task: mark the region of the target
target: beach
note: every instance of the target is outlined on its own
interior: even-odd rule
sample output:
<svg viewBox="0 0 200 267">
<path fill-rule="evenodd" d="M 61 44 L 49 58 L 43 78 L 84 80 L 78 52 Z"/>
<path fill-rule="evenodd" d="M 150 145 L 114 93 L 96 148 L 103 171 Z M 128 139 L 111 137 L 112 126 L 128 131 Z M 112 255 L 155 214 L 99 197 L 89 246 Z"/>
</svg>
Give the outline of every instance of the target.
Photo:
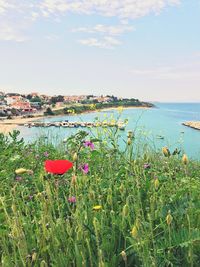
<svg viewBox="0 0 200 267">
<path fill-rule="evenodd" d="M 63 117 L 64 116 L 60 114 L 58 115 L 54 115 L 44 116 L 43 113 L 38 113 L 38 114 L 31 118 L 15 117 L 12 119 L 7 119 L 0 121 L 0 133 L 9 134 L 7 133 L 11 132 L 19 126 L 24 124 L 39 120 L 41 120 L 45 118 Z M 89 111 L 82 112 L 81 114 L 88 113 L 99 112 L 103 112 L 113 110 L 117 110 L 121 111 L 131 109 L 149 109 L 149 107 L 136 107 L 132 106 L 134 107 L 114 107 L 102 109 L 93 110 Z M 57 110 L 59 109 L 53 109 L 53 111 Z M 72 116 L 76 115 L 78 114 L 73 114 L 75 115 L 71 115 Z M 69 113 L 67 116 L 70 116 L 70 115 Z"/>
</svg>

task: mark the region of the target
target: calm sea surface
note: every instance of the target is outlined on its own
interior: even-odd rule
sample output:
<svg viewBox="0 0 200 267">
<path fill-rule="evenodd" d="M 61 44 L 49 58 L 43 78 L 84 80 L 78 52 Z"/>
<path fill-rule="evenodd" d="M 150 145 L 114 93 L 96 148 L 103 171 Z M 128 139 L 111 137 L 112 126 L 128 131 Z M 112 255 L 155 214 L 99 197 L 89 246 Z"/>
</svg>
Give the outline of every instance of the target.
<svg viewBox="0 0 200 267">
<path fill-rule="evenodd" d="M 172 149 L 177 148 L 175 147 L 181 148 L 191 157 L 200 159 L 200 131 L 189 128 L 182 125 L 182 122 L 193 120 L 200 121 L 200 103 L 156 103 L 157 108 L 147 109 L 130 109 L 124 110 L 121 116 L 121 119 L 128 119 L 128 124 L 125 130 L 135 130 L 136 137 L 141 140 L 148 143 L 152 147 L 158 149 L 166 145 Z M 42 128 L 30 128 L 20 127 L 21 134 L 27 141 L 31 141 L 44 134 L 58 141 L 62 140 L 72 133 L 77 132 L 77 129 L 60 128 L 56 127 Z M 94 121 L 97 117 L 102 120 L 113 116 L 115 118 L 119 116 L 119 112 L 116 110 L 108 110 L 110 111 L 97 112 L 74 116 L 67 116 L 48 119 L 42 121 L 61 121 L 65 120 L 74 121 Z M 125 137 L 127 131 L 123 132 L 121 130 L 122 137 Z M 163 139 L 159 139 L 159 135 L 165 138 Z"/>
</svg>

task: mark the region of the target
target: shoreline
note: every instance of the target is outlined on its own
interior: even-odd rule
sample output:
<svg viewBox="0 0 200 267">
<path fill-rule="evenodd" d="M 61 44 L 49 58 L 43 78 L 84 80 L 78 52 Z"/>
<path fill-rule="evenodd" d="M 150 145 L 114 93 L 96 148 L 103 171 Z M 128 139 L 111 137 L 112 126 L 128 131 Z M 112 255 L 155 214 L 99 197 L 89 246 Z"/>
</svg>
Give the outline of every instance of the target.
<svg viewBox="0 0 200 267">
<path fill-rule="evenodd" d="M 188 121 L 181 124 L 185 126 L 196 130 L 200 130 L 200 121 Z"/>
<path fill-rule="evenodd" d="M 67 116 L 75 116 L 84 114 L 88 113 L 103 112 L 113 110 L 120 110 L 137 109 L 149 109 L 153 107 L 144 107 L 140 106 L 126 107 L 120 106 L 118 107 L 113 107 L 93 110 L 89 110 L 81 113 L 72 115 L 68 114 L 64 114 L 52 115 L 46 116 L 42 114 L 38 114 L 32 118 L 28 118 L 16 117 L 10 120 L 8 119 L 6 119 L 2 121 L 0 121 L 0 133 L 7 134 L 10 132 L 11 132 L 17 128 L 18 126 L 22 126 L 27 123 L 44 119 L 60 117 Z M 51 110 L 54 111 L 56 110 Z"/>
</svg>

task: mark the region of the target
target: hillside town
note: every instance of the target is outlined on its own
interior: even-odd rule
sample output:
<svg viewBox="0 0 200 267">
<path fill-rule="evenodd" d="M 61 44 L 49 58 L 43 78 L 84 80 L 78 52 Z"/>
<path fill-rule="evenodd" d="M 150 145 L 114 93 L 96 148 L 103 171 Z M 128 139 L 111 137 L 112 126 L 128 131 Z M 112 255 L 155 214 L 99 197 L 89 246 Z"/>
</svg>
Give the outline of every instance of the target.
<svg viewBox="0 0 200 267">
<path fill-rule="evenodd" d="M 48 108 L 56 109 L 63 108 L 67 105 L 72 104 L 80 104 L 103 103 L 107 103 L 112 102 L 118 100 L 118 98 L 113 96 L 105 96 L 83 95 L 78 95 L 66 96 L 60 95 L 52 96 L 41 94 L 35 92 L 28 94 L 8 93 L 0 92 L 0 117 L 18 116 L 25 115 L 29 115 L 37 113 Z"/>
</svg>

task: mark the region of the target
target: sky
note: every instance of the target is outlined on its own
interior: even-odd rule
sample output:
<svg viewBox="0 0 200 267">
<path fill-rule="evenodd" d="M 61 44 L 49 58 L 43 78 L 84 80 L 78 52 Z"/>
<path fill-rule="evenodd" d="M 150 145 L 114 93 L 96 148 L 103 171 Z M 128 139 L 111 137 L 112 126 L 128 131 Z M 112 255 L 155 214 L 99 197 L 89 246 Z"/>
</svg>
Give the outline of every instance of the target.
<svg viewBox="0 0 200 267">
<path fill-rule="evenodd" d="M 200 0 L 0 0 L 0 91 L 24 93 L 37 92 L 44 94 L 55 95 L 61 94 L 68 95 L 88 94 L 103 95 L 111 94 L 122 97 L 132 97 L 147 101 L 200 102 Z"/>
</svg>

